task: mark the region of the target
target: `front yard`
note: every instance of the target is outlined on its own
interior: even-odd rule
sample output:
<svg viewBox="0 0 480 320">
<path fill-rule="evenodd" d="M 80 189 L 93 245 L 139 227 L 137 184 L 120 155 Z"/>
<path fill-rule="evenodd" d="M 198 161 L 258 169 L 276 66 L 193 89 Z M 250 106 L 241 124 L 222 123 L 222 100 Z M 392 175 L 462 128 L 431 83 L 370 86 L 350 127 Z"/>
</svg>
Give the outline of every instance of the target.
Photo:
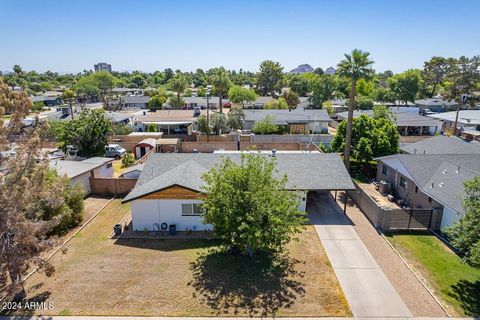
<svg viewBox="0 0 480 320">
<path fill-rule="evenodd" d="M 342 317 L 351 315 L 347 303 L 313 226 L 308 226 L 300 237 L 300 241 L 289 244 L 289 254 L 271 263 L 261 257 L 251 258 L 235 257 L 218 251 L 218 243 L 212 240 L 131 240 L 123 239 L 113 240 L 108 238 L 114 224 L 121 220 L 129 210 L 129 205 L 124 205 L 118 200 L 114 200 L 83 230 L 71 241 L 65 254 L 59 253 L 51 260 L 57 272 L 50 279 L 41 274 L 35 274 L 26 284 L 29 299 L 54 303 L 54 308 L 37 313 L 47 315 L 200 316 L 259 316 L 263 314 L 282 316 L 335 316 Z"/>
<path fill-rule="evenodd" d="M 459 316 L 480 316 L 480 269 L 471 267 L 465 263 L 438 239 L 434 236 L 429 234 L 396 234 L 388 236 L 388 239 L 425 279 L 434 291 L 436 295 L 444 301 L 451 314 Z"/>
</svg>

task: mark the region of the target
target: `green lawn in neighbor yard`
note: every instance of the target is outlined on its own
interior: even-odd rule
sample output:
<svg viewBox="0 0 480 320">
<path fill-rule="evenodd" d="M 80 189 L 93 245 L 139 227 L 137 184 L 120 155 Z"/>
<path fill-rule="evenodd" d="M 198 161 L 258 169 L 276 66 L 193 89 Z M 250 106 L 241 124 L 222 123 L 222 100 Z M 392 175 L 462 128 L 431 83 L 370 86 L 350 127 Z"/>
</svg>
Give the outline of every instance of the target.
<svg viewBox="0 0 480 320">
<path fill-rule="evenodd" d="M 388 239 L 428 282 L 434 290 L 435 294 L 445 302 L 450 313 L 454 313 L 459 316 L 480 316 L 480 268 L 474 268 L 465 263 L 436 237 L 430 234 L 394 234 L 388 235 Z"/>
</svg>

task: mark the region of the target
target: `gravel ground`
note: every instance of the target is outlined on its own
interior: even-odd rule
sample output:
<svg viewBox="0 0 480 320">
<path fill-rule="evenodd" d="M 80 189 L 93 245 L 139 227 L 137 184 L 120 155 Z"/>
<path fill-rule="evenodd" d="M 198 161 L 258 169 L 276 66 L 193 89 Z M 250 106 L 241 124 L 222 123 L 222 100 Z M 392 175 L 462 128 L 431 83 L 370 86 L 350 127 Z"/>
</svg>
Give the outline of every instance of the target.
<svg viewBox="0 0 480 320">
<path fill-rule="evenodd" d="M 353 222 L 356 231 L 380 267 L 396 289 L 411 312 L 416 317 L 446 317 L 447 315 L 409 269 L 405 265 L 398 255 L 392 249 L 385 240 L 370 223 L 353 201 L 350 199 L 347 206 L 347 215 Z M 343 209 L 343 197 L 339 196 L 338 203 Z"/>
</svg>

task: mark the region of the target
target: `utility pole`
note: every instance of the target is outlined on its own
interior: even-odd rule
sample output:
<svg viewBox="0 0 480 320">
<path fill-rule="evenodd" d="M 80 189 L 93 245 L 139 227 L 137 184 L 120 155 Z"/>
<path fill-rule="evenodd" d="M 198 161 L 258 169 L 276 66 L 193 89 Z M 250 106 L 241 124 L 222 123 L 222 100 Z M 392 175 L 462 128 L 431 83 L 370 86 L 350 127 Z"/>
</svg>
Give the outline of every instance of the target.
<svg viewBox="0 0 480 320">
<path fill-rule="evenodd" d="M 206 98 L 207 100 L 207 133 L 206 131 L 207 137 L 207 142 L 209 142 L 209 130 L 210 128 L 209 123 L 210 125 L 209 120 L 209 104 L 210 92 L 207 92 Z"/>
</svg>

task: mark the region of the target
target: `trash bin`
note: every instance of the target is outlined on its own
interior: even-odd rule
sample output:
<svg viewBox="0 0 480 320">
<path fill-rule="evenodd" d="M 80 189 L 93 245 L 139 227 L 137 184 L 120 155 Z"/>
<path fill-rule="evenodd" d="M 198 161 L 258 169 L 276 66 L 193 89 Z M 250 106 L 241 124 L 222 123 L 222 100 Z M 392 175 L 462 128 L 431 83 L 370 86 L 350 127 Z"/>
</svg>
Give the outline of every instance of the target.
<svg viewBox="0 0 480 320">
<path fill-rule="evenodd" d="M 169 224 L 169 230 L 168 234 L 171 235 L 176 235 L 176 226 L 175 224 L 171 224 L 170 226 Z"/>
<path fill-rule="evenodd" d="M 122 225 L 120 224 L 116 224 L 113 229 L 114 229 L 114 232 L 115 236 L 119 236 L 122 232 Z"/>
</svg>

